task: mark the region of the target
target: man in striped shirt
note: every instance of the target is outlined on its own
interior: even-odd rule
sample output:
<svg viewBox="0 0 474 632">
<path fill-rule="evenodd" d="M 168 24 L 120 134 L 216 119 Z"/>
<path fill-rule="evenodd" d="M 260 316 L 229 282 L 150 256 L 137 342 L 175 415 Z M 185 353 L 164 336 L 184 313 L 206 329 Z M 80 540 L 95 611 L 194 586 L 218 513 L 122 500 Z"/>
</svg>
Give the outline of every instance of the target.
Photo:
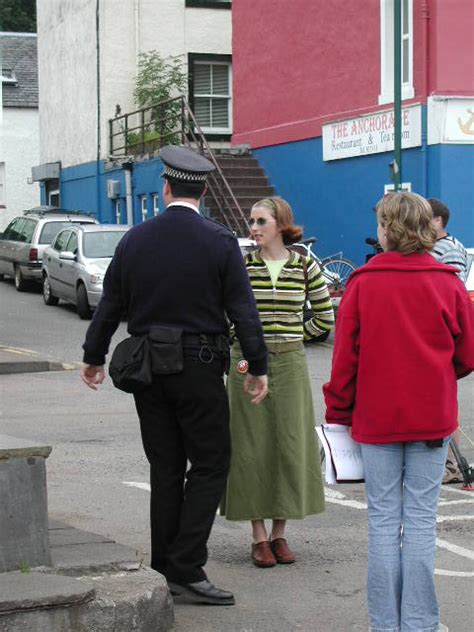
<svg viewBox="0 0 474 632">
<path fill-rule="evenodd" d="M 439 200 L 435 198 L 427 199 L 431 206 L 434 218 L 433 222 L 437 232 L 437 240 L 431 254 L 439 261 L 458 268 L 458 277 L 465 283 L 467 274 L 467 253 L 462 243 L 446 231 L 446 227 L 448 223 L 450 215 L 449 208 Z M 459 483 L 463 482 L 462 474 L 451 447 L 448 450 L 448 455 L 445 466 L 445 473 L 443 479 L 443 484 L 455 483 Z M 459 433 L 457 430 L 453 436 L 455 441 L 459 439 Z"/>
<path fill-rule="evenodd" d="M 450 215 L 449 208 L 440 201 L 435 198 L 427 199 L 433 211 L 434 223 L 437 233 L 437 240 L 434 248 L 432 254 L 438 261 L 455 267 L 459 269 L 458 276 L 465 283 L 467 274 L 467 253 L 462 243 L 446 231 L 446 227 L 448 223 Z"/>
</svg>

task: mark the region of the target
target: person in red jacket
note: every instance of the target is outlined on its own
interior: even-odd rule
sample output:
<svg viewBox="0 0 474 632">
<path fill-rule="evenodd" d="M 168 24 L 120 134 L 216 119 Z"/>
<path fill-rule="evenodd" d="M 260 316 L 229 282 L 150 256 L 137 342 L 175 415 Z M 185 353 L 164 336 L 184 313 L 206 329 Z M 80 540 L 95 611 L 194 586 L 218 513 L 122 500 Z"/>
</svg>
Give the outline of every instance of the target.
<svg viewBox="0 0 474 632">
<path fill-rule="evenodd" d="M 438 262 L 429 254 L 436 240 L 432 211 L 427 201 L 415 193 L 396 193 L 384 197 L 377 205 L 378 238 L 384 250 L 351 275 L 339 310 L 330 382 L 324 386 L 327 422 L 351 426 L 352 437 L 361 444 L 367 495 L 369 523 L 368 604 L 372 631 L 411 632 L 419 631 L 434 632 L 442 629 L 433 579 L 435 551 L 436 512 L 449 438 L 457 426 L 457 380 L 474 370 L 474 314 L 465 287 L 456 275 L 457 269 Z"/>
</svg>

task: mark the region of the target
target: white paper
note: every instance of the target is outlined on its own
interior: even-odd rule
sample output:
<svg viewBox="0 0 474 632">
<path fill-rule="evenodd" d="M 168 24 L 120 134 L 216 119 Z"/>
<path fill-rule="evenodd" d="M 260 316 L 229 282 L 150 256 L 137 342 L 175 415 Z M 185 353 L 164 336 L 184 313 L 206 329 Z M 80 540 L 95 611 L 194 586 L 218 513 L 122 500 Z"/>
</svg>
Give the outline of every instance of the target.
<svg viewBox="0 0 474 632">
<path fill-rule="evenodd" d="M 364 479 L 363 468 L 360 445 L 352 439 L 347 426 L 338 424 L 324 424 L 316 428 L 317 433 L 325 452 L 325 476 L 327 484 L 333 484 L 340 482 L 362 481 Z"/>
</svg>

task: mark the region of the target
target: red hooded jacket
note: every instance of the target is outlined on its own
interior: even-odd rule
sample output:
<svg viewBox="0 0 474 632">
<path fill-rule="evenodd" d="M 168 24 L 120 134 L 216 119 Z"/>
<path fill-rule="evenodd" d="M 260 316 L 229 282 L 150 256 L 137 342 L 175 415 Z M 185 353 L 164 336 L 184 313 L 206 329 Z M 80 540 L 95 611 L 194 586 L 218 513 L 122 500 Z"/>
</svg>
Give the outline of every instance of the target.
<svg viewBox="0 0 474 632">
<path fill-rule="evenodd" d="M 351 275 L 338 313 L 331 378 L 323 388 L 327 407 L 326 422 L 352 425 L 352 438 L 362 443 L 386 443 L 434 439 L 449 436 L 457 428 L 457 379 L 467 375 L 474 369 L 474 307 L 454 268 L 437 262 L 430 254 L 403 255 L 397 252 L 386 252 L 376 256 Z"/>
</svg>

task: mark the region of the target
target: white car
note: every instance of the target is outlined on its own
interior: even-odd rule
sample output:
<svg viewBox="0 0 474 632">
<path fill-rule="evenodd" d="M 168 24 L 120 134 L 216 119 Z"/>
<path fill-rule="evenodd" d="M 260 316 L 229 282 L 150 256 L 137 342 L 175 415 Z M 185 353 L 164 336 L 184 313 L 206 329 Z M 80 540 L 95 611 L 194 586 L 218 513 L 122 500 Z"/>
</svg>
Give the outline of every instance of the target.
<svg viewBox="0 0 474 632">
<path fill-rule="evenodd" d="M 51 244 L 44 252 L 42 266 L 43 292 L 43 299 L 46 305 L 57 305 L 60 299 L 76 305 L 77 312 L 81 319 L 89 319 L 100 300 L 103 288 L 102 284 L 104 276 L 114 254 L 116 246 L 130 227 L 126 225 L 98 225 L 93 224 L 79 226 L 71 225 L 59 232 Z"/>
</svg>

